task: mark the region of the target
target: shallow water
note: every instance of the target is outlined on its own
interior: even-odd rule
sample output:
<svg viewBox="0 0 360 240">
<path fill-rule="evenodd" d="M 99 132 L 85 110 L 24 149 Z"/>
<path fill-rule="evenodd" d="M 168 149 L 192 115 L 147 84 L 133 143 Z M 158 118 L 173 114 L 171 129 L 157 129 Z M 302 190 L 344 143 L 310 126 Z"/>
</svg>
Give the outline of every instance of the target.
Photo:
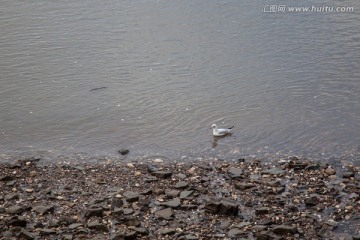
<svg viewBox="0 0 360 240">
<path fill-rule="evenodd" d="M 3 158 L 15 153 L 28 152 L 48 153 L 52 156 L 83 153 L 91 155 L 116 155 L 119 148 L 130 148 L 129 157 L 160 156 L 169 158 L 202 157 L 234 158 L 244 156 L 260 156 L 285 154 L 316 155 L 327 157 L 345 157 L 357 160 L 359 155 L 360 125 L 360 3 L 356 1 L 341 1 L 342 6 L 355 7 L 352 13 L 271 13 L 262 11 L 268 2 L 256 1 L 139 1 L 43 1 L 28 2 L 3 0 L 0 9 L 0 82 L 0 149 Z M 233 135 L 214 141 L 209 128 L 214 123 L 223 126 L 235 126 Z M 315 6 L 335 6 L 333 1 L 316 1 Z M 303 6 L 297 1 L 286 1 L 287 6 Z M 284 1 L 274 1 L 270 4 L 283 4 Z"/>
</svg>

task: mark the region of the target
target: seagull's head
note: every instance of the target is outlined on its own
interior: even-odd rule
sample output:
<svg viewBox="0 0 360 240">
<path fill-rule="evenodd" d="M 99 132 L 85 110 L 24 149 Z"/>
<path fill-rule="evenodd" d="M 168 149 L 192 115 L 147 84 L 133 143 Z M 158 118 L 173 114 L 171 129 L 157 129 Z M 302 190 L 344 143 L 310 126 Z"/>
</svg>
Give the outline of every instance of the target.
<svg viewBox="0 0 360 240">
<path fill-rule="evenodd" d="M 217 128 L 216 124 L 212 124 L 211 129 L 216 129 Z"/>
</svg>

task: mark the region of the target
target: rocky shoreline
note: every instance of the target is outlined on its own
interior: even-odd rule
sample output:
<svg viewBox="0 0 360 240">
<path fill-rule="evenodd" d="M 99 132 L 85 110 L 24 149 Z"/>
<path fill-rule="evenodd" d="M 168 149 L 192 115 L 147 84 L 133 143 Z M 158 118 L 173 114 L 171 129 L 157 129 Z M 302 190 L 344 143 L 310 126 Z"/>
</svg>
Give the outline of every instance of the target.
<svg viewBox="0 0 360 240">
<path fill-rule="evenodd" d="M 186 163 L 166 162 L 160 159 L 155 159 L 129 163 L 108 161 L 95 164 L 39 164 L 42 159 L 24 159 L 11 163 L 0 163 L 0 239 L 110 239 L 114 240 L 127 239 L 315 239 L 360 239 L 360 166 L 349 165 L 336 168 L 320 162 L 313 162 L 295 157 L 289 158 L 266 163 L 258 160 L 240 159 L 236 161 L 203 161 Z"/>
</svg>

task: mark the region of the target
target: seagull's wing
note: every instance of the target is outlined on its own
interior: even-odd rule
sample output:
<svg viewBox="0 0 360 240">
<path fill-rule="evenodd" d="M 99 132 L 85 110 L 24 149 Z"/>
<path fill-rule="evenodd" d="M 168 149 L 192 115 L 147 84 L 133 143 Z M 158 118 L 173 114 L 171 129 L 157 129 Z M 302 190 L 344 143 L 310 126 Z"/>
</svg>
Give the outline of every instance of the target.
<svg viewBox="0 0 360 240">
<path fill-rule="evenodd" d="M 221 128 L 219 129 L 217 129 L 218 134 L 224 134 L 230 132 L 231 131 L 230 127 L 229 129 L 225 128 L 227 129 Z"/>
</svg>

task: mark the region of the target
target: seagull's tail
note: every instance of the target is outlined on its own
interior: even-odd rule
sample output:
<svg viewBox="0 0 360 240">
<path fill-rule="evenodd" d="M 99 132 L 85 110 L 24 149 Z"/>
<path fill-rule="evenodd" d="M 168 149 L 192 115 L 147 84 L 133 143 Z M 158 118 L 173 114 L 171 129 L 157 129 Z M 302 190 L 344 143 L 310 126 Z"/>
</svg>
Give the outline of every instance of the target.
<svg viewBox="0 0 360 240">
<path fill-rule="evenodd" d="M 229 129 L 233 129 L 235 127 L 233 126 L 231 127 L 227 128 Z"/>
</svg>

